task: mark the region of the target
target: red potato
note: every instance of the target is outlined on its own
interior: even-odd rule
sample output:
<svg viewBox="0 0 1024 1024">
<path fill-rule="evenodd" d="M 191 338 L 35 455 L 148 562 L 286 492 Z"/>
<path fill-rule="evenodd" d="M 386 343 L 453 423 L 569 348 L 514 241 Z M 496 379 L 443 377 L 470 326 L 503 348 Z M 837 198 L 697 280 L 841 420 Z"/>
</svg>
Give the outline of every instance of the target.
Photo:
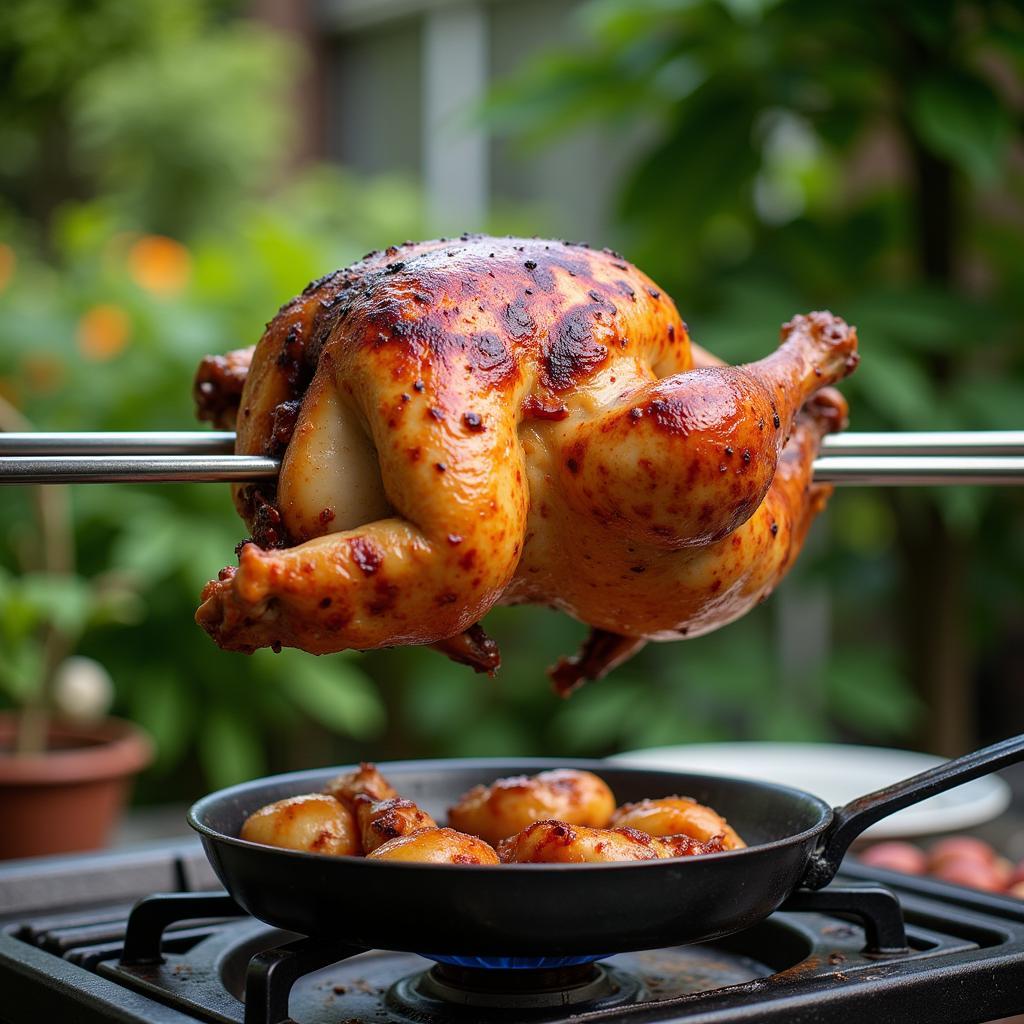
<svg viewBox="0 0 1024 1024">
<path fill-rule="evenodd" d="M 958 859 L 947 858 L 932 872 L 936 877 L 944 881 L 984 891 L 999 892 L 1004 889 L 1004 884 L 995 867 L 970 858 Z"/>
<path fill-rule="evenodd" d="M 952 861 L 972 861 L 984 865 L 991 865 L 997 857 L 996 851 L 988 843 L 970 836 L 956 836 L 938 841 L 929 851 L 929 867 L 936 874 L 944 863 Z"/>
<path fill-rule="evenodd" d="M 869 866 L 915 875 L 925 874 L 928 864 L 927 858 L 922 850 L 910 843 L 898 841 L 879 842 L 865 850 L 859 856 L 860 861 Z"/>
<path fill-rule="evenodd" d="M 1024 900 L 1024 881 L 1019 881 L 1010 885 L 1006 892 L 1007 895 L 1014 897 L 1018 899 Z"/>
<path fill-rule="evenodd" d="M 1014 875 L 1015 869 L 1013 863 L 1006 858 L 998 855 L 993 863 L 993 867 L 1001 883 L 1004 888 L 1009 886 Z"/>
<path fill-rule="evenodd" d="M 1024 860 L 1020 860 L 1012 872 L 1008 880 L 1008 886 L 1011 887 L 1020 883 L 1024 883 Z"/>
</svg>

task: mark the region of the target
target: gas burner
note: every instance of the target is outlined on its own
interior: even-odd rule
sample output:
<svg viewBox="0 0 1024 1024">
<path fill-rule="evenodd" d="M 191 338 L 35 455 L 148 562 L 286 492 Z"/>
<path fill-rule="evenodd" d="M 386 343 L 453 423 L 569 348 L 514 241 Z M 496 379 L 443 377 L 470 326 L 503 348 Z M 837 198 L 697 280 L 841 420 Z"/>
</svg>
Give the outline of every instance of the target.
<svg viewBox="0 0 1024 1024">
<path fill-rule="evenodd" d="M 706 944 L 622 954 L 606 958 L 604 962 L 538 969 L 469 967 L 443 962 L 423 971 L 424 958 L 412 953 L 361 950 L 345 944 L 298 936 L 254 922 L 227 895 L 216 893 L 172 893 L 145 898 L 132 910 L 119 960 L 99 963 L 99 972 L 158 995 L 173 989 L 189 1001 L 208 988 L 203 1000 L 220 1006 L 225 992 L 244 1007 L 244 1024 L 279 1024 L 293 1020 L 308 1024 L 333 1024 L 342 1013 L 365 1024 L 385 1024 L 398 1020 L 426 1024 L 453 1022 L 555 1024 L 601 1017 L 630 1005 L 666 1010 L 704 993 L 733 991 L 796 971 L 812 975 L 842 964 L 849 970 L 873 963 L 873 958 L 910 953 L 897 899 L 884 888 L 868 885 L 800 894 L 787 904 L 796 913 L 839 910 L 863 920 L 863 928 L 822 917 L 820 936 L 813 927 L 814 915 L 777 914 L 743 933 Z M 167 956 L 166 930 L 172 949 L 176 933 L 167 930 L 185 919 L 243 916 L 180 956 Z M 493 958 L 458 957 L 467 962 L 493 962 Z M 931 945 L 918 937 L 919 948 Z"/>
<path fill-rule="evenodd" d="M 637 1000 L 641 985 L 635 977 L 613 968 L 592 963 L 567 967 L 531 970 L 512 970 L 469 968 L 442 963 L 414 977 L 401 979 L 389 990 L 387 1003 L 399 1013 L 412 1013 L 417 1021 L 450 1019 L 453 1007 L 460 1007 L 519 1015 L 553 1008 L 584 1007 L 589 1011 L 608 1008 Z"/>
<path fill-rule="evenodd" d="M 137 905 L 120 960 L 107 959 L 96 966 L 100 973 L 165 997 L 169 993 L 226 1011 L 225 996 L 244 1013 L 245 1024 L 266 1024 L 287 1019 L 307 1024 L 337 1024 L 339 1019 L 371 1024 L 410 1021 L 420 1024 L 529 1022 L 533 1024 L 552 1024 L 636 1004 L 652 1004 L 767 978 L 806 959 L 814 949 L 813 931 L 778 915 L 748 932 L 743 940 L 729 939 L 714 944 L 619 954 L 603 962 L 540 970 L 471 968 L 437 963 L 425 969 L 428 961 L 416 954 L 393 951 L 359 951 L 305 939 L 246 918 L 218 925 L 200 942 L 176 953 L 180 933 L 172 923 L 165 933 L 162 959 L 154 955 L 160 930 L 178 914 L 216 915 L 230 912 L 231 902 L 221 895 L 179 894 L 148 899 Z M 833 940 L 854 950 L 864 944 L 862 930 L 836 922 Z M 763 961 L 748 951 L 763 951 Z"/>
</svg>

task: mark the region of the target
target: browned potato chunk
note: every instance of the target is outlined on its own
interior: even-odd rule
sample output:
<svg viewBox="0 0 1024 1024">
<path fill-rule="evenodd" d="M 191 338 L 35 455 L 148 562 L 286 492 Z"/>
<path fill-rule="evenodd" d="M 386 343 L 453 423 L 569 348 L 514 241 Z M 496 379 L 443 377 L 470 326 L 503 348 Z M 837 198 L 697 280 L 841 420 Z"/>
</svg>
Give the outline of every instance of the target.
<svg viewBox="0 0 1024 1024">
<path fill-rule="evenodd" d="M 618 861 L 658 860 L 661 855 L 654 838 L 631 829 L 606 830 L 570 824 L 565 822 L 549 820 L 532 823 L 515 836 L 506 839 L 498 845 L 500 857 L 504 863 L 596 863 Z"/>
<path fill-rule="evenodd" d="M 688 797 L 672 796 L 659 799 L 648 799 L 624 805 L 615 810 L 611 820 L 612 826 L 633 828 L 652 836 L 660 837 L 685 835 L 706 843 L 716 836 L 722 836 L 722 848 L 726 850 L 742 848 L 747 845 L 722 816 L 712 809 L 700 804 Z"/>
<path fill-rule="evenodd" d="M 499 863 L 498 856 L 491 846 L 475 836 L 467 835 L 450 828 L 433 827 L 399 836 L 384 843 L 367 855 L 367 859 L 471 865 L 490 865 Z"/>
<path fill-rule="evenodd" d="M 676 835 L 664 837 L 651 837 L 653 844 L 660 858 L 667 859 L 694 856 L 698 856 L 703 854 L 721 852 L 724 848 L 724 837 L 720 835 L 713 836 L 708 841 L 701 841 L 686 835 Z"/>
<path fill-rule="evenodd" d="M 363 795 L 368 796 L 377 802 L 397 797 L 398 793 L 390 783 L 383 777 L 374 764 L 362 762 L 359 768 L 343 774 L 330 781 L 324 788 L 324 792 L 349 805 L 353 805 L 357 797 Z"/>
<path fill-rule="evenodd" d="M 399 798 L 375 801 L 364 794 L 356 798 L 356 814 L 364 853 L 369 854 L 388 841 L 427 828 L 436 828 L 436 821 L 412 801 Z"/>
<path fill-rule="evenodd" d="M 517 833 L 534 822 L 555 819 L 571 824 L 600 828 L 607 826 L 614 810 L 614 796 L 605 782 L 591 772 L 566 769 L 556 769 L 531 776 L 516 776 L 498 780 L 488 787 L 476 786 L 465 794 L 449 811 L 449 822 L 454 828 L 477 835 L 492 844 Z"/>
<path fill-rule="evenodd" d="M 327 794 L 307 794 L 284 799 L 260 808 L 246 819 L 240 833 L 242 839 L 276 847 L 334 855 L 358 855 L 361 851 L 357 826 L 351 809 Z"/>
</svg>

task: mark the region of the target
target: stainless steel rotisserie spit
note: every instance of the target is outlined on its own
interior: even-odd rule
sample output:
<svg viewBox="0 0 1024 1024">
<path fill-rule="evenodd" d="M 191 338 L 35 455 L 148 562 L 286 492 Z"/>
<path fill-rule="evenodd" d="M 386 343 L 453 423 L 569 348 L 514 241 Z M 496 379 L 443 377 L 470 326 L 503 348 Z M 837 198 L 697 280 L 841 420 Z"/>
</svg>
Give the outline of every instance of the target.
<svg viewBox="0 0 1024 1024">
<path fill-rule="evenodd" d="M 178 482 L 242 482 L 274 479 L 278 473 L 281 460 L 269 457 L 234 454 L 235 433 L 222 431 L 155 432 L 0 433 L 0 485 L 75 483 Z M 814 463 L 816 482 L 867 486 L 1024 485 L 1024 431 L 867 432 L 830 435 L 823 440 L 821 456 Z"/>
</svg>

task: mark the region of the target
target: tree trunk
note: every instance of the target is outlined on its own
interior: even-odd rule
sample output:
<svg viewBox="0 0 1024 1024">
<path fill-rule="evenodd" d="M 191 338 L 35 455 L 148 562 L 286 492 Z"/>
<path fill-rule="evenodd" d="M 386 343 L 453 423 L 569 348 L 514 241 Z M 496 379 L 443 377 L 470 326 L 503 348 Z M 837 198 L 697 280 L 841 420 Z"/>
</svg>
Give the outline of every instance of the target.
<svg viewBox="0 0 1024 1024">
<path fill-rule="evenodd" d="M 950 757 L 964 752 L 976 744 L 975 706 L 970 684 L 967 592 L 968 544 L 949 529 L 936 502 L 925 494 L 905 493 L 895 495 L 902 562 L 902 596 L 906 661 L 912 681 L 927 710 L 917 737 L 922 747 Z M 954 288 L 958 230 L 954 172 L 950 164 L 928 152 L 907 125 L 907 140 L 913 159 L 917 259 L 920 276 L 929 283 L 944 288 Z M 933 355 L 928 361 L 928 374 L 941 385 L 948 379 L 954 365 L 946 355 Z"/>
<path fill-rule="evenodd" d="M 935 503 L 926 499 L 916 509 L 900 508 L 898 517 L 902 562 L 902 603 L 905 617 L 904 630 L 905 657 L 915 689 L 927 708 L 918 734 L 921 747 L 951 757 L 976 746 L 975 706 L 971 689 L 966 597 L 968 558 L 967 545 L 950 533 Z"/>
</svg>

